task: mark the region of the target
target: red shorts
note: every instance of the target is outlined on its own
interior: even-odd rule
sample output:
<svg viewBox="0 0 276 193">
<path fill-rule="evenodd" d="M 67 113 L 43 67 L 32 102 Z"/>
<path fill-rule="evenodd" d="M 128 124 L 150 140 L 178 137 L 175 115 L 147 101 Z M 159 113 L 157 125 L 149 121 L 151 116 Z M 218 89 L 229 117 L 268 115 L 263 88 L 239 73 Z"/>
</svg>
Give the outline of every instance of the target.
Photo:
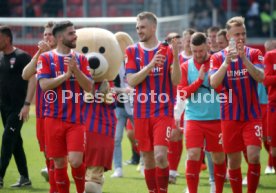
<svg viewBox="0 0 276 193">
<path fill-rule="evenodd" d="M 260 107 L 261 107 L 262 119 L 262 133 L 263 131 L 262 135 L 264 139 L 266 139 L 268 134 L 267 127 L 267 118 L 268 120 L 267 113 L 267 104 L 261 104 Z"/>
<path fill-rule="evenodd" d="M 222 127 L 222 132 L 223 146 L 225 153 L 232 153 L 242 151 L 244 150 L 246 146 L 251 145 L 253 145 L 261 147 L 262 141 L 261 142 L 262 134 L 262 125 L 261 120 L 240 121 L 236 121 L 232 120 L 234 121 L 221 121 Z"/>
<path fill-rule="evenodd" d="M 268 116 L 268 123 L 267 121 L 268 127 L 268 141 L 272 147 L 276 147 L 276 127 L 275 123 L 276 117 L 276 106 L 272 106 L 268 105 L 268 113 L 267 118 Z"/>
<path fill-rule="evenodd" d="M 44 122 L 45 130 L 46 153 L 48 157 L 63 157 L 68 155 L 68 152 L 76 151 L 77 152 L 84 152 L 84 140 L 85 130 L 85 126 L 86 125 L 67 122 L 65 122 L 60 119 L 58 119 L 46 117 Z"/>
<path fill-rule="evenodd" d="M 163 116 L 165 117 L 154 117 L 148 118 L 134 119 L 135 131 L 135 139 L 137 140 L 138 144 L 138 148 L 139 150 L 144 152 L 153 151 L 153 147 L 157 145 L 166 146 L 168 147 L 168 143 L 172 128 L 172 127 L 174 120 L 172 117 L 167 117 Z"/>
<path fill-rule="evenodd" d="M 41 152 L 45 152 L 45 135 L 44 122 L 44 118 L 36 118 L 36 134 L 38 141 L 40 149 Z"/>
<path fill-rule="evenodd" d="M 209 152 L 223 152 L 221 134 L 221 121 L 219 120 L 199 121 L 195 120 L 187 120 L 186 123 L 185 137 L 186 139 L 186 147 L 187 149 L 192 148 L 198 148 L 196 147 L 203 148 L 205 144 L 205 149 Z"/>
<path fill-rule="evenodd" d="M 112 163 L 114 147 L 114 139 L 111 137 L 100 134 L 87 131 L 86 132 L 86 138 L 85 159 L 85 163 L 87 167 L 93 166 L 96 167 L 100 167 L 100 166 L 105 168 L 105 171 L 113 169 L 112 168 Z"/>
</svg>

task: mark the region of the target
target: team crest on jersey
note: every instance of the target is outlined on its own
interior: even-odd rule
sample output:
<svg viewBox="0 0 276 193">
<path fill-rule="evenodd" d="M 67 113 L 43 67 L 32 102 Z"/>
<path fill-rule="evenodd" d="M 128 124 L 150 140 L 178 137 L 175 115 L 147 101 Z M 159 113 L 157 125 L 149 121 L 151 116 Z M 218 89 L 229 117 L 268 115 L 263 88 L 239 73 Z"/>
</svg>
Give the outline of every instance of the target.
<svg viewBox="0 0 276 193">
<path fill-rule="evenodd" d="M 259 61 L 263 61 L 264 60 L 263 56 L 259 55 L 258 58 Z"/>
<path fill-rule="evenodd" d="M 40 71 L 42 68 L 42 61 L 40 59 L 37 64 L 37 71 Z"/>
</svg>

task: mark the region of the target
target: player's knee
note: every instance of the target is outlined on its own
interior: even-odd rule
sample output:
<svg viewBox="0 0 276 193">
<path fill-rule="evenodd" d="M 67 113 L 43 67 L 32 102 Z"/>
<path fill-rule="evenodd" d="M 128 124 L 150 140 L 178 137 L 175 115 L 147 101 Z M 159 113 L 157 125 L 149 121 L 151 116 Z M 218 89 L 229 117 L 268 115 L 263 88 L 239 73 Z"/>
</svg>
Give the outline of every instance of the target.
<svg viewBox="0 0 276 193">
<path fill-rule="evenodd" d="M 157 166 L 165 166 L 167 163 L 167 158 L 165 154 L 162 154 L 162 152 L 158 152 L 160 153 L 156 153 L 155 156 L 155 161 Z"/>
<path fill-rule="evenodd" d="M 102 193 L 102 185 L 95 182 L 89 181 L 85 183 L 85 193 Z"/>
<path fill-rule="evenodd" d="M 80 165 L 81 167 L 81 165 L 83 162 L 83 160 L 78 158 L 72 158 L 68 159 L 69 162 L 71 167 L 74 168 L 78 168 Z"/>
<path fill-rule="evenodd" d="M 188 160 L 190 160 L 199 161 L 200 157 L 200 153 L 195 151 L 188 151 Z"/>
</svg>

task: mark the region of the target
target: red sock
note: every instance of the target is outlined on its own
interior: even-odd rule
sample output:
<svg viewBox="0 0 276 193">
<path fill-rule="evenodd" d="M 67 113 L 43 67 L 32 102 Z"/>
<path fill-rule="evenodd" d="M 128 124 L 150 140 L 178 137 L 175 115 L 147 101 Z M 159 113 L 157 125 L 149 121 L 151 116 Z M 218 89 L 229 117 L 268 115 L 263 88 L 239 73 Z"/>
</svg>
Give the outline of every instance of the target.
<svg viewBox="0 0 276 193">
<path fill-rule="evenodd" d="M 178 157 L 177 152 L 178 146 L 178 142 L 170 141 L 169 142 L 168 158 L 169 166 L 170 170 L 172 170 L 176 171 L 177 169 L 178 164 L 177 163 L 178 158 L 176 157 Z"/>
<path fill-rule="evenodd" d="M 199 180 L 199 176 L 201 161 L 187 160 L 186 167 L 186 178 L 187 184 L 189 191 L 189 193 L 197 193 L 198 186 Z"/>
<path fill-rule="evenodd" d="M 248 183 L 247 187 L 248 185 L 248 193 L 256 193 L 257 188 L 259 183 L 260 173 L 260 168 L 261 168 L 260 164 L 250 164 L 249 162 L 248 166 L 247 179 Z"/>
<path fill-rule="evenodd" d="M 149 191 L 149 193 L 157 193 L 156 177 L 156 169 L 154 168 L 152 169 L 146 169 L 144 170 L 145 178 L 146 183 Z"/>
<path fill-rule="evenodd" d="M 67 172 L 67 167 L 63 168 L 58 168 L 60 169 L 55 168 L 55 178 L 58 190 L 59 193 L 69 193 L 70 183 L 69 178 Z"/>
<path fill-rule="evenodd" d="M 232 170 L 230 169 L 228 170 L 229 174 L 229 179 L 232 189 L 233 193 L 242 193 L 242 179 L 241 168 L 239 168 L 237 169 Z"/>
<path fill-rule="evenodd" d="M 167 188 L 168 190 L 168 186 L 169 172 L 169 167 L 164 168 L 162 169 L 158 167 L 156 169 L 156 181 L 158 192 L 159 193 L 166 193 L 168 192 Z"/>
<path fill-rule="evenodd" d="M 49 178 L 50 189 L 49 193 L 54 193 L 58 192 L 58 191 L 55 179 L 55 175 L 54 162 L 53 160 L 49 160 L 47 159 L 49 162 L 48 172 Z"/>
<path fill-rule="evenodd" d="M 177 162 L 176 171 L 178 168 L 178 166 L 180 162 L 182 154 L 183 148 L 183 143 L 182 139 L 177 142 L 178 144 L 177 153 L 178 157 L 176 158 L 178 158 Z"/>
<path fill-rule="evenodd" d="M 77 168 L 73 168 L 73 167 L 71 168 L 72 172 L 72 175 L 74 179 L 76 185 L 77 193 L 83 193 L 84 191 L 85 179 L 84 175 L 85 177 L 85 168 L 83 162 L 82 165 L 81 165 Z"/>
<path fill-rule="evenodd" d="M 225 180 L 226 170 L 226 166 L 225 162 L 222 164 L 214 164 L 214 174 L 216 189 L 216 193 L 222 193 L 223 191 L 224 184 Z"/>
</svg>

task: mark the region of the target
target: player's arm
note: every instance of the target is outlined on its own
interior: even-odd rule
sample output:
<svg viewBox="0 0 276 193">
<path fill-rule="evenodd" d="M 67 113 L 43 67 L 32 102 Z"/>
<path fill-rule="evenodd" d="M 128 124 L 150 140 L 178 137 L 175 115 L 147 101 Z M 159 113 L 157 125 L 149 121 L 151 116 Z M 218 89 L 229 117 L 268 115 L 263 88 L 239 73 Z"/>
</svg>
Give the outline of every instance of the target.
<svg viewBox="0 0 276 193">
<path fill-rule="evenodd" d="M 249 74 L 253 77 L 252 78 L 258 82 L 262 82 L 264 79 L 264 71 L 262 69 L 255 67 L 252 63 L 247 57 L 243 57 L 242 60 L 243 60 L 243 64 L 245 65 L 248 70 Z"/>
<path fill-rule="evenodd" d="M 27 94 L 25 100 L 23 107 L 22 107 L 20 112 L 19 115 L 19 119 L 25 121 L 27 121 L 29 118 L 30 105 L 35 92 L 36 83 L 36 79 L 35 75 L 32 75 L 28 82 Z"/>
<path fill-rule="evenodd" d="M 40 86 L 43 91 L 51 90 L 57 88 L 59 86 L 65 81 L 70 78 L 72 74 L 71 71 L 67 71 L 67 72 L 54 78 L 40 78 L 39 81 Z"/>
<path fill-rule="evenodd" d="M 171 73 L 171 80 L 173 85 L 175 86 L 179 84 L 181 80 L 182 74 L 181 76 L 181 71 L 179 61 L 177 41 L 175 37 L 172 41 L 173 55 L 173 61 Z"/>
<path fill-rule="evenodd" d="M 41 50 L 38 50 L 31 60 L 24 68 L 22 74 L 22 78 L 25 80 L 29 80 L 32 76 L 32 75 L 36 74 L 36 65 L 38 61 L 39 55 L 41 54 Z"/>
<path fill-rule="evenodd" d="M 48 43 L 44 41 L 40 41 L 38 44 L 38 48 L 39 48 L 35 55 L 33 57 L 31 61 L 27 64 L 23 70 L 22 74 L 22 78 L 25 80 L 29 80 L 30 79 L 32 75 L 36 74 L 36 65 L 38 61 L 38 59 L 41 53 L 42 53 L 51 49 Z"/>
<path fill-rule="evenodd" d="M 166 57 L 161 54 L 160 53 L 161 50 L 158 50 L 151 61 L 150 62 L 150 63 L 139 71 L 135 73 L 127 73 L 127 80 L 129 85 L 134 88 L 136 86 L 144 81 L 147 76 L 148 76 L 150 72 L 155 66 L 155 65 L 159 66 L 163 65 Z M 129 62 L 133 63 L 136 61 L 130 61 Z"/>
<path fill-rule="evenodd" d="M 258 82 L 262 82 L 264 78 L 264 73 L 263 69 L 257 67 L 253 64 L 262 64 L 263 62 L 263 57 L 260 51 L 253 52 L 252 55 L 252 62 L 247 58 L 245 52 L 244 45 L 242 42 L 238 42 L 237 45 L 238 53 L 241 58 L 243 63 L 246 67 L 248 71 L 248 72 L 252 78 Z"/>
<path fill-rule="evenodd" d="M 205 74 L 205 66 L 203 65 L 200 67 L 199 74 L 198 78 L 193 82 L 189 84 L 188 81 L 188 62 L 186 62 L 181 65 L 181 69 L 182 77 L 179 85 L 178 86 L 178 91 L 180 96 L 182 100 L 186 100 L 185 99 L 190 97 L 192 93 L 195 93 L 199 88 L 202 84 L 204 80 Z"/>
<path fill-rule="evenodd" d="M 210 69 L 209 74 L 211 74 L 210 77 L 210 84 L 212 88 L 217 89 L 221 84 L 226 74 L 227 70 L 228 67 L 231 62 L 231 58 L 234 57 L 236 57 L 236 53 L 231 50 L 228 50 L 228 53 L 225 53 L 225 59 L 221 65 L 219 65 L 219 63 L 217 60 L 216 55 L 212 55 L 210 61 Z"/>
<path fill-rule="evenodd" d="M 268 52 L 265 56 L 264 59 L 265 68 L 265 72 L 264 85 L 267 86 L 271 86 L 276 85 L 276 75 L 273 75 L 274 69 L 273 69 L 275 64 L 270 60 L 273 58 L 273 53 Z"/>
</svg>

